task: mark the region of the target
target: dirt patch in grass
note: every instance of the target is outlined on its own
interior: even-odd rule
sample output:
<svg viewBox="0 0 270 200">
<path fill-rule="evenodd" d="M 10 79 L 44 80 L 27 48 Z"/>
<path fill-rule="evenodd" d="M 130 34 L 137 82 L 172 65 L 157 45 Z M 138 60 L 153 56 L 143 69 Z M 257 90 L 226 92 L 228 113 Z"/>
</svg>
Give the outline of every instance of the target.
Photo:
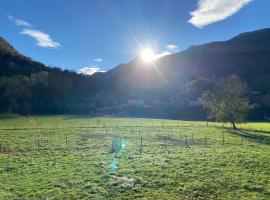
<svg viewBox="0 0 270 200">
<path fill-rule="evenodd" d="M 119 186 L 123 188 L 134 188 L 136 181 L 133 177 L 129 176 L 123 176 L 117 175 L 113 175 L 112 178 L 118 181 L 116 182 L 119 182 Z"/>
</svg>

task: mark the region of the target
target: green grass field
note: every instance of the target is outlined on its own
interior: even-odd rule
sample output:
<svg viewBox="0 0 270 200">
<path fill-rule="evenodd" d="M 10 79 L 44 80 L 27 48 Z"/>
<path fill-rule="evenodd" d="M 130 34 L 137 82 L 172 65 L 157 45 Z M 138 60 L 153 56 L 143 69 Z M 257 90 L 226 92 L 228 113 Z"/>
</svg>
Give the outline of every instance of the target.
<svg viewBox="0 0 270 200">
<path fill-rule="evenodd" d="M 174 199 L 270 199 L 270 132 L 270 123 L 250 123 L 237 125 L 243 130 L 235 131 L 231 130 L 229 124 L 200 122 L 193 122 L 169 120 L 126 118 L 90 118 L 86 116 L 41 116 L 35 117 L 0 116 L 0 199 Z M 117 153 L 112 152 L 114 138 L 122 138 L 121 150 Z"/>
</svg>

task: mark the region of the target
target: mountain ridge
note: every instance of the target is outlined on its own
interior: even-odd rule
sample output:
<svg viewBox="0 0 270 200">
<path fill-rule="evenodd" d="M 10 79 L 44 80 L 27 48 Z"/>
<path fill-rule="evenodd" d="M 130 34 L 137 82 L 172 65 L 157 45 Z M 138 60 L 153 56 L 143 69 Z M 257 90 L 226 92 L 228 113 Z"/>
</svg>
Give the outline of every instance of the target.
<svg viewBox="0 0 270 200">
<path fill-rule="evenodd" d="M 10 53 L 19 54 L 13 46 L 9 43 L 8 42 L 8 41 L 4 39 L 4 38 L 0 36 L 0 51 L 3 53 Z"/>
<path fill-rule="evenodd" d="M 181 66 L 177 68 L 184 68 L 183 64 L 184 65 L 188 65 L 189 70 L 185 68 L 187 76 L 197 76 L 196 72 L 199 72 L 201 68 L 212 68 L 210 67 L 206 67 L 207 64 L 202 64 L 201 63 L 202 67 L 197 67 L 200 65 L 199 62 L 201 59 L 205 63 L 204 56 L 210 57 L 214 55 L 219 57 L 219 59 L 223 61 L 231 58 L 235 59 L 235 56 L 239 56 L 242 57 L 249 54 L 261 54 L 261 56 L 265 56 L 265 53 L 270 53 L 270 27 L 265 29 L 243 33 L 242 33 L 228 40 L 224 41 L 213 42 L 201 45 L 192 46 L 183 51 L 163 57 L 155 61 L 154 61 L 158 69 L 165 74 L 165 78 L 167 72 L 161 68 L 174 68 L 174 72 L 177 72 L 176 65 Z M 143 63 L 135 63 L 131 62 L 119 65 L 106 73 L 115 73 L 120 70 L 117 68 L 122 68 L 122 71 L 128 71 L 122 67 L 124 66 L 131 69 L 134 68 L 142 68 Z M 224 71 L 225 76 L 229 75 L 229 73 L 233 73 L 233 70 L 226 71 L 224 66 L 219 68 Z M 209 73 L 208 75 L 217 76 L 223 76 L 217 72 L 215 73 Z M 223 62 L 228 64 L 228 66 L 235 65 L 235 63 L 231 64 L 230 62 Z M 268 73 L 270 73 L 268 66 L 265 70 Z M 197 75 L 206 76 L 206 73 L 199 74 Z M 241 76 L 241 74 L 236 69 L 237 74 Z M 245 63 L 249 66 L 252 66 L 252 61 L 251 64 Z M 263 58 L 266 59 L 270 62 L 267 58 L 268 56 Z M 244 60 L 244 58 L 240 58 L 239 60 Z M 219 65 L 223 65 L 221 61 Z M 217 65 L 217 63 L 213 63 L 213 65 Z M 242 66 L 241 62 L 239 65 Z M 194 57 L 192 59 L 189 57 Z M 207 58 L 210 60 L 212 58 Z M 197 62 L 194 61 L 197 59 Z M 255 58 L 253 61 L 257 59 Z M 260 61 L 256 61 L 257 63 Z"/>
<path fill-rule="evenodd" d="M 202 45 L 192 46 L 183 51 L 162 57 L 154 61 L 153 64 L 143 62 L 138 56 L 126 64 L 120 64 L 105 73 L 97 73 L 91 76 L 83 75 L 57 68 L 50 68 L 23 55 L 14 53 L 14 48 L 1 38 L 0 44 L 6 52 L 0 51 L 0 76 L 11 77 L 18 75 L 23 75 L 29 77 L 34 73 L 41 71 L 47 71 L 49 74 L 49 89 L 53 91 L 53 95 L 54 101 L 64 104 L 65 110 L 86 110 L 105 107 L 126 103 L 128 99 L 137 99 L 150 100 L 169 102 L 173 99 L 178 102 L 180 91 L 184 89 L 188 83 L 194 80 L 202 78 L 217 80 L 236 74 L 247 83 L 250 91 L 259 91 L 262 95 L 251 100 L 260 104 L 270 107 L 267 103 L 268 96 L 270 96 L 270 80 L 268 80 L 270 76 L 270 28 L 264 29 L 250 32 L 242 33 L 228 40 L 208 43 Z M 56 92 L 61 90 L 57 84 L 57 80 L 67 84 L 65 85 L 61 84 L 64 89 L 61 93 L 61 99 Z M 83 103 L 85 107 L 81 106 L 73 105 L 75 98 L 77 104 Z"/>
</svg>

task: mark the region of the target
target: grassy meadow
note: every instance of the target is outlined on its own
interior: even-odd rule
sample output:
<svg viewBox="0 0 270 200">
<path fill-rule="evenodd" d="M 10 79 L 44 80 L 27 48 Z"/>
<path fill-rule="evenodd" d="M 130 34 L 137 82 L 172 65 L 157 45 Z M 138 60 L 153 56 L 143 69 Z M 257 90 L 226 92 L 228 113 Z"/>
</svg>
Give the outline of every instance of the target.
<svg viewBox="0 0 270 200">
<path fill-rule="evenodd" d="M 230 124 L 185 121 L 152 119 L 126 118 L 92 118 L 85 116 L 0 116 L 0 199 L 173 199 L 270 199 L 270 132 L 270 123 L 253 123 L 239 124 L 242 130 L 233 131 Z M 121 140 L 121 149 L 118 153 L 114 152 L 114 143 L 116 139 Z"/>
</svg>

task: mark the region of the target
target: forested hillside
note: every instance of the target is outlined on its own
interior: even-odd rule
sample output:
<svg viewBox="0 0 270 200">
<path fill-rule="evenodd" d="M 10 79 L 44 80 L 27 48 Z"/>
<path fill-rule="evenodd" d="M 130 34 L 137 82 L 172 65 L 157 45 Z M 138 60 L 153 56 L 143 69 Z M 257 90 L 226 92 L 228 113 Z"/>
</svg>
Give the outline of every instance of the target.
<svg viewBox="0 0 270 200">
<path fill-rule="evenodd" d="M 7 41 L 0 37 L 0 112 L 5 113 L 19 113 L 24 114 L 33 113 L 46 114 L 74 112 L 83 112 L 85 109 L 90 110 L 92 105 L 90 104 L 88 99 L 92 97 L 95 92 L 95 82 L 92 77 L 82 75 L 75 72 L 59 69 L 61 68 L 50 68 L 41 63 L 35 61 L 17 52 Z"/>
</svg>

